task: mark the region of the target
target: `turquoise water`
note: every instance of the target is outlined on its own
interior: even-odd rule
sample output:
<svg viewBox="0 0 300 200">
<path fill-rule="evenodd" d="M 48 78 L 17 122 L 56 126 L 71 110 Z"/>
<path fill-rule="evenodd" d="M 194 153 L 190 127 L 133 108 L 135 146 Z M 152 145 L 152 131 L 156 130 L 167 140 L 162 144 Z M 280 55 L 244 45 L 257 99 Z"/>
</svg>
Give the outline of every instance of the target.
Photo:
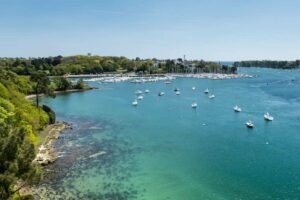
<svg viewBox="0 0 300 200">
<path fill-rule="evenodd" d="M 47 196 L 51 199 L 99 199 L 186 200 L 212 199 L 216 200 L 249 199 L 300 199 L 300 70 L 289 71 L 253 68 L 255 69 L 241 69 L 240 71 L 259 75 L 255 79 L 210 80 L 179 78 L 168 84 L 161 82 L 140 84 L 124 83 L 107 84 L 91 83 L 101 89 L 59 96 L 54 99 L 44 99 L 44 103 L 50 105 L 57 113 L 59 119 L 73 122 L 73 129 L 64 132 L 56 144 L 61 156 L 54 165 L 48 166 L 44 182 L 40 186 L 48 188 Z M 149 89 L 150 93 L 135 107 L 131 106 L 134 96 L 134 91 Z M 206 87 L 210 88 L 216 96 L 212 101 L 202 92 Z M 275 118 L 273 122 L 264 122 L 263 115 L 268 110 Z M 246 128 L 245 123 L 249 118 L 254 122 L 255 128 L 251 130 Z M 244 110 L 240 113 L 234 113 L 232 108 L 237 103 Z M 176 96 L 173 90 L 177 87 L 181 89 L 181 96 Z M 191 108 L 192 102 L 198 102 L 197 110 Z M 158 91 L 165 91 L 166 95 L 158 98 Z M 197 86 L 196 90 L 192 92 L 191 86 Z"/>
</svg>

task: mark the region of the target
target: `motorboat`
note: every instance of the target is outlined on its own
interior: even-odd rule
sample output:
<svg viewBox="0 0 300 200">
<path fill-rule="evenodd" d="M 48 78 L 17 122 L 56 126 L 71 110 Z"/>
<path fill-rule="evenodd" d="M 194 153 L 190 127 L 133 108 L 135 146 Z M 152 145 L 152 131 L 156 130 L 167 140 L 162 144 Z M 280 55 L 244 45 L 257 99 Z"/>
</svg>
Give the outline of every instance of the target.
<svg viewBox="0 0 300 200">
<path fill-rule="evenodd" d="M 136 98 L 139 100 L 141 100 L 145 98 L 141 95 L 140 95 Z"/>
<path fill-rule="evenodd" d="M 212 99 L 216 97 L 214 96 L 216 95 L 212 94 L 210 96 L 209 94 L 209 99 Z"/>
<path fill-rule="evenodd" d="M 197 108 L 197 103 L 195 102 L 191 104 L 192 109 L 193 108 Z"/>
<path fill-rule="evenodd" d="M 196 87 L 194 86 L 193 85 L 192 90 L 196 90 Z"/>
<path fill-rule="evenodd" d="M 209 89 L 207 87 L 204 91 L 205 94 L 208 94 L 209 93 Z"/>
<path fill-rule="evenodd" d="M 180 95 L 180 91 L 176 91 L 175 93 L 176 95 Z"/>
<path fill-rule="evenodd" d="M 175 88 L 174 91 L 176 92 L 181 90 L 179 88 Z"/>
<path fill-rule="evenodd" d="M 264 119 L 267 121 L 273 121 L 274 117 L 273 119 L 273 115 L 272 117 L 267 111 L 264 115 Z"/>
<path fill-rule="evenodd" d="M 145 93 L 149 93 L 150 92 L 147 88 L 145 91 Z"/>
<path fill-rule="evenodd" d="M 166 94 L 163 92 L 159 92 L 158 96 L 164 96 Z"/>
<path fill-rule="evenodd" d="M 249 128 L 253 128 L 254 126 L 253 122 L 250 120 L 249 119 L 246 123 L 246 126 Z"/>
<path fill-rule="evenodd" d="M 171 84 L 173 82 L 169 81 L 165 81 L 165 84 Z"/>
<path fill-rule="evenodd" d="M 138 105 L 138 101 L 136 100 L 135 99 L 132 103 L 133 106 L 137 106 Z"/>
<path fill-rule="evenodd" d="M 234 106 L 233 110 L 236 112 L 241 112 L 243 110 L 237 105 L 235 106 Z"/>
</svg>

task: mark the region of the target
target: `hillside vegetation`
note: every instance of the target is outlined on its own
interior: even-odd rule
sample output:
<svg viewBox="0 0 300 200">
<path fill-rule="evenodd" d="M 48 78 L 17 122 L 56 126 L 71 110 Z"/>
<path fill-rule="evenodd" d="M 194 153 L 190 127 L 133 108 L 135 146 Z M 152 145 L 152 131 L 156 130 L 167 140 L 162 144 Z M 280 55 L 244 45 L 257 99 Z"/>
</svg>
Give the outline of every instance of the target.
<svg viewBox="0 0 300 200">
<path fill-rule="evenodd" d="M 19 189 L 14 187 L 17 180 L 22 180 L 23 183 L 30 184 L 37 182 L 41 176 L 40 167 L 32 162 L 35 157 L 35 150 L 38 139 L 38 132 L 49 123 L 49 115 L 41 108 L 26 100 L 25 101 L 24 95 L 32 92 L 34 83 L 30 81 L 29 77 L 20 76 L 10 71 L 0 68 L 0 199 L 16 198 L 18 190 Z"/>
</svg>

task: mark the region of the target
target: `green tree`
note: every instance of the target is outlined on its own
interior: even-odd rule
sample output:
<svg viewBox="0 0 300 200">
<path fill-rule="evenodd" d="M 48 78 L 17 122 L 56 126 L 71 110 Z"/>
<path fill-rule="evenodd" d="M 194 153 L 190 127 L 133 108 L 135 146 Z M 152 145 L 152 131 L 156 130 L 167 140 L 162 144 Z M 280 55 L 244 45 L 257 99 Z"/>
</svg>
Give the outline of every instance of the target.
<svg viewBox="0 0 300 200">
<path fill-rule="evenodd" d="M 72 88 L 72 83 L 64 77 L 56 77 L 53 79 L 53 83 L 54 82 L 56 86 L 56 90 L 60 91 L 64 91 Z M 49 85 L 48 87 L 49 83 L 47 86 L 49 89 Z"/>
<path fill-rule="evenodd" d="M 45 95 L 54 96 L 53 91 L 50 90 L 48 86 L 49 86 L 50 82 L 49 78 L 48 78 L 46 73 L 42 71 L 36 71 L 38 72 L 33 72 L 30 77 L 31 81 L 35 82 L 34 83 L 33 88 L 34 86 L 34 92 L 36 96 L 36 106 L 39 107 L 39 94 L 44 93 Z"/>
</svg>

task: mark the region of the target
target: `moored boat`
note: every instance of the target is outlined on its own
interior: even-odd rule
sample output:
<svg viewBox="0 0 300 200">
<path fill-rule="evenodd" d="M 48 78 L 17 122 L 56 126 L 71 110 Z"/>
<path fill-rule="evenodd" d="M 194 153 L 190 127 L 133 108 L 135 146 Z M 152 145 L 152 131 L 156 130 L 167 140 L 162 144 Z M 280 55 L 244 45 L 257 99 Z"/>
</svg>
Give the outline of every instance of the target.
<svg viewBox="0 0 300 200">
<path fill-rule="evenodd" d="M 138 95 L 139 95 L 143 93 L 141 90 L 138 90 L 134 93 Z"/>
<path fill-rule="evenodd" d="M 267 121 L 273 121 L 274 117 L 272 116 L 267 112 L 264 114 L 264 119 Z"/>
<path fill-rule="evenodd" d="M 216 97 L 214 96 L 216 95 L 212 94 L 210 96 L 209 94 L 209 99 L 212 99 Z"/>
<path fill-rule="evenodd" d="M 133 106 L 137 106 L 138 105 L 138 101 L 136 100 L 135 99 L 132 103 Z"/>
<path fill-rule="evenodd" d="M 165 93 L 163 92 L 159 92 L 158 96 L 164 96 Z"/>
<path fill-rule="evenodd" d="M 243 110 L 237 105 L 235 106 L 234 106 L 233 110 L 236 112 L 241 112 Z"/>
<path fill-rule="evenodd" d="M 246 123 L 246 126 L 249 128 L 253 128 L 254 126 L 253 122 L 250 120 L 249 119 Z"/>
<path fill-rule="evenodd" d="M 191 104 L 192 109 L 193 108 L 197 108 L 197 103 L 195 102 Z"/>
</svg>

